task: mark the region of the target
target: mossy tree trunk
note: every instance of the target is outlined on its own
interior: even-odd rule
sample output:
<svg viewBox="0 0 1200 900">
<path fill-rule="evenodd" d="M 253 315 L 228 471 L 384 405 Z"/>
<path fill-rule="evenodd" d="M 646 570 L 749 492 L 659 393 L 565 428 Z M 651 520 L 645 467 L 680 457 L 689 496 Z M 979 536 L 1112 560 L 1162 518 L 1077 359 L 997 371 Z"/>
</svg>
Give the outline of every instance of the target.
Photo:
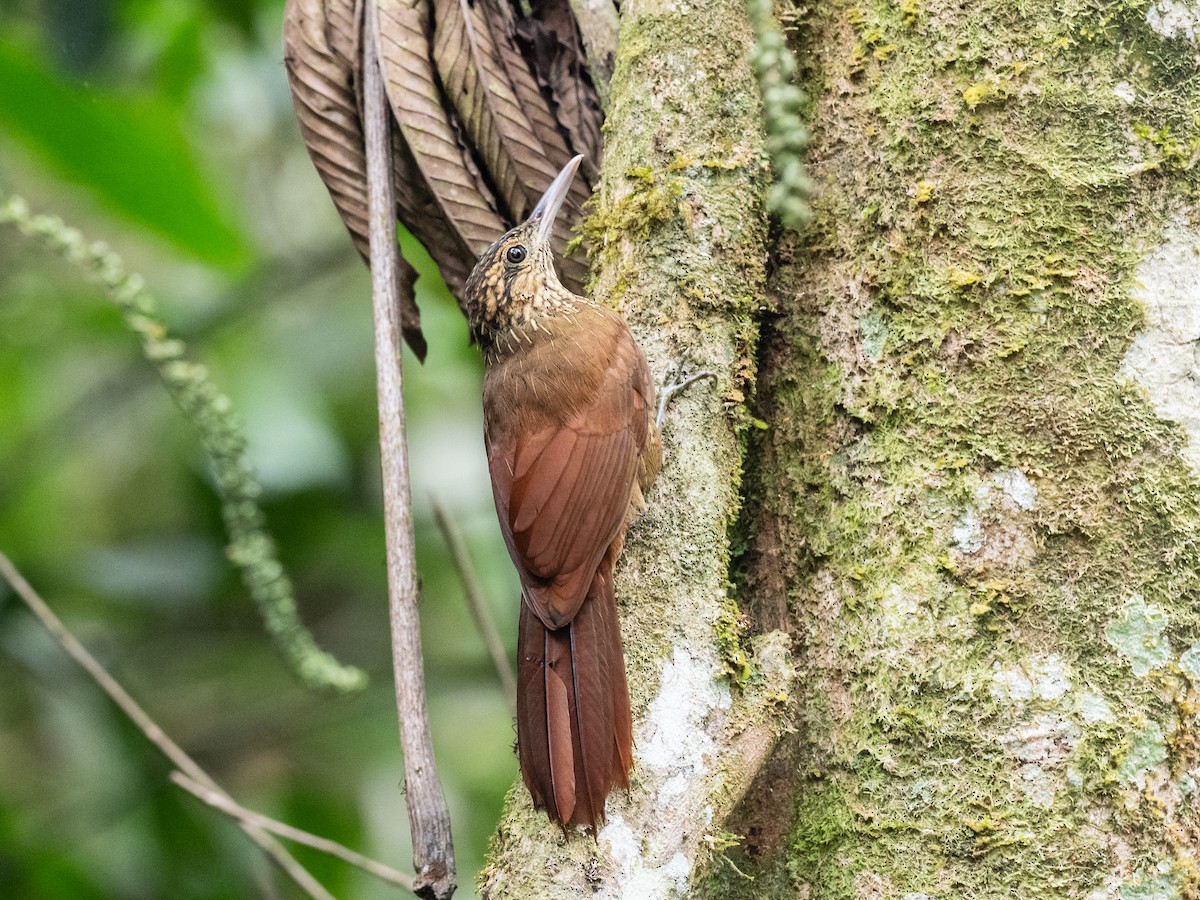
<svg viewBox="0 0 1200 900">
<path fill-rule="evenodd" d="M 1029 0 L 964 4 L 902 0 L 854 6 L 838 2 L 781 10 L 812 101 L 815 225 L 771 244 L 763 218 L 759 112 L 744 62 L 748 33 L 739 3 L 635 4 L 623 26 L 597 235 L 609 237 L 598 263 L 600 292 L 629 309 L 659 366 L 682 351 L 721 374 L 721 405 L 699 391 L 683 403 L 666 434 L 673 456 L 647 518 L 637 527 L 620 583 L 638 722 L 637 779 L 597 841 L 564 841 L 514 793 L 485 884 L 490 896 L 986 898 L 1167 898 L 1200 896 L 1200 480 L 1200 233 L 1194 204 L 1200 143 L 1200 6 L 1178 3 Z M 724 584 L 762 637 L 747 641 L 748 671 L 742 671 Z M 662 741 L 663 726 L 705 736 L 704 748 Z M 795 728 L 771 749 L 781 710 Z M 739 403 L 757 382 L 748 415 Z"/>
<path fill-rule="evenodd" d="M 524 786 L 515 786 L 494 842 L 482 889 L 488 898 L 664 897 L 686 892 L 725 838 L 723 824 L 785 727 L 792 669 L 789 637 L 782 632 L 748 638 L 729 588 L 730 538 L 741 508 L 742 456 L 751 418 L 744 402 L 753 384 L 758 315 L 765 300 L 767 222 L 762 201 L 768 178 L 758 92 L 746 58 L 752 35 L 741 0 L 710 0 L 682 5 L 670 0 L 644 0 L 625 6 L 606 126 L 606 151 L 597 209 L 585 225 L 596 249 L 594 294 L 624 310 L 659 382 L 707 368 L 717 379 L 696 384 L 675 402 L 665 424 L 666 462 L 642 515 L 630 532 L 616 578 L 635 724 L 635 761 L 630 794 L 609 797 L 607 823 L 594 841 L 576 834 L 568 840 L 540 813 L 533 812 Z"/>
<path fill-rule="evenodd" d="M 759 879 L 747 884 L 725 871 L 711 888 L 712 896 L 1161 898 L 1197 895 L 1197 686 L 1200 682 L 1200 492 L 1183 455 L 1190 437 L 1155 410 L 1156 405 L 1185 421 L 1200 334 L 1200 263 L 1192 221 L 1199 104 L 1195 47 L 1171 32 L 1172 21 L 1149 3 L 1035 2 L 825 4 L 798 23 L 793 39 L 803 53 L 812 98 L 818 221 L 806 236 L 779 248 L 774 289 L 780 314 L 764 336 L 759 395 L 770 429 L 753 459 L 755 503 L 741 595 L 760 623 L 786 625 L 797 639 L 800 728 L 729 827 L 758 837 L 732 856 Z M 783 828 L 765 798 L 767 786 L 794 803 Z M 1178 5 L 1175 21 L 1196 22 L 1197 10 Z"/>
</svg>

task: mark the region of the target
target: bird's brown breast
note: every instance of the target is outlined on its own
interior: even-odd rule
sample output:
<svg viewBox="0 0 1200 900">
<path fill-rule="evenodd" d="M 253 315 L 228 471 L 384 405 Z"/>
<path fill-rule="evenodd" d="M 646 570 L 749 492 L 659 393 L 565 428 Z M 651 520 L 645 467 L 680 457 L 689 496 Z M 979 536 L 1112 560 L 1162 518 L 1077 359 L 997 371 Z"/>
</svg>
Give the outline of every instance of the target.
<svg viewBox="0 0 1200 900">
<path fill-rule="evenodd" d="M 519 573 L 528 603 L 548 627 L 559 628 L 575 616 L 603 554 L 624 532 L 632 506 L 640 507 L 640 486 L 655 475 L 662 454 L 652 419 L 654 390 L 645 358 L 619 313 L 582 300 L 565 313 L 544 316 L 517 334 L 503 335 L 496 345 L 506 351 L 489 356 L 484 388 L 485 437 L 496 503 L 505 540 Z"/>
</svg>

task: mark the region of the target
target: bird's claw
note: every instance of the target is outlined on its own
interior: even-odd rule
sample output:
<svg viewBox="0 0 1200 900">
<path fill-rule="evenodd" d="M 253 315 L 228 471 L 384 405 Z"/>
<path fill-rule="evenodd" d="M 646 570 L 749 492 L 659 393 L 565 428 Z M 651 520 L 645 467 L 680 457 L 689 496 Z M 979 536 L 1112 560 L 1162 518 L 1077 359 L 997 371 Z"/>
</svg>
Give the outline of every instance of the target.
<svg viewBox="0 0 1200 900">
<path fill-rule="evenodd" d="M 661 430 L 667 407 L 673 397 L 694 383 L 709 377 L 716 382 L 716 374 L 706 370 L 687 376 L 679 375 L 676 380 L 664 385 L 659 393 L 659 399 L 655 422 L 657 429 Z"/>
</svg>

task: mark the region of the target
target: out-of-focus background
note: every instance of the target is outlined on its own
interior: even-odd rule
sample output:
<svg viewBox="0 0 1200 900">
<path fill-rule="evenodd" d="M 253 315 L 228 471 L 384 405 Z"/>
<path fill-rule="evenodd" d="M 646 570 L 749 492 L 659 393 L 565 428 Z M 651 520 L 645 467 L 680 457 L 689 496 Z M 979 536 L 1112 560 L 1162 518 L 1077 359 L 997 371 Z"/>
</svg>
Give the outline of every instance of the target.
<svg viewBox="0 0 1200 900">
<path fill-rule="evenodd" d="M 270 526 L 296 588 L 302 616 L 325 648 L 370 672 L 371 686 L 359 696 L 339 700 L 306 692 L 285 670 L 224 552 L 220 513 L 194 433 L 171 403 L 112 306 L 79 272 L 8 230 L 0 230 L 0 545 L 60 615 L 178 742 L 244 804 L 407 869 L 410 862 L 389 654 L 368 277 L 306 155 L 294 120 L 281 57 L 282 0 L 0 0 L 0 187 L 110 243 L 147 279 L 168 323 L 232 398 L 247 428 Z M 0 898 L 234 898 L 294 895 L 235 826 L 168 783 L 169 767 L 50 639 L 11 593 L 0 586 Z M 434 741 L 453 818 L 462 896 L 468 898 L 505 791 L 516 775 L 513 726 L 429 505 L 440 496 L 465 537 L 511 653 L 515 640 L 517 586 L 495 524 L 480 437 L 480 364 L 458 310 L 419 249 L 408 239 L 404 247 L 423 274 L 417 289 L 430 348 L 424 368 L 408 355 L 405 372 L 423 598 L 421 611 Z M 338 898 L 375 898 L 397 893 L 337 862 L 300 848 L 296 853 Z"/>
</svg>

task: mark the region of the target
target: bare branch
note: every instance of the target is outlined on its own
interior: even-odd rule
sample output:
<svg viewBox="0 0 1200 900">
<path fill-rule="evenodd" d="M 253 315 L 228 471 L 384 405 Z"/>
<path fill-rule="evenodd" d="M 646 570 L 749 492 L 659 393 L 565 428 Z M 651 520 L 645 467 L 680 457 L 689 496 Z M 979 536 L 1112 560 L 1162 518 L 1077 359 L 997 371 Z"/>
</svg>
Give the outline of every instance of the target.
<svg viewBox="0 0 1200 900">
<path fill-rule="evenodd" d="M 469 556 L 460 535 L 441 502 L 436 497 L 433 501 L 433 510 L 436 521 L 449 548 L 464 585 L 467 600 L 477 627 L 488 651 L 502 686 L 506 701 L 512 714 L 516 715 L 516 680 L 514 672 L 490 609 L 482 593 Z"/>
<path fill-rule="evenodd" d="M 337 842 L 310 833 L 270 818 L 260 813 L 245 808 L 220 791 L 216 791 L 176 770 L 170 777 L 174 783 L 215 809 L 233 818 L 243 825 L 249 824 L 276 835 L 305 845 L 337 858 L 368 873 L 381 880 L 398 886 L 410 892 L 415 891 L 412 876 L 363 855 Z"/>
<path fill-rule="evenodd" d="M 0 573 L 35 616 L 65 650 L 87 673 L 156 748 L 193 782 L 232 801 L 210 776 L 174 742 L 72 634 L 4 554 L 0 552 Z M 243 831 L 264 850 L 277 865 L 313 900 L 334 900 L 333 896 L 268 832 L 249 822 L 239 822 Z"/>
<path fill-rule="evenodd" d="M 413 845 L 416 894 L 443 900 L 454 895 L 455 869 L 449 815 L 437 773 L 428 724 L 417 603 L 417 586 L 401 370 L 399 258 L 394 217 L 395 202 L 392 180 L 391 122 L 378 60 L 376 3 L 370 0 L 365 8 L 364 73 L 364 110 L 368 185 L 370 257 L 375 328 L 375 347 L 393 660 L 401 743 L 405 767 L 405 788 Z"/>
</svg>

